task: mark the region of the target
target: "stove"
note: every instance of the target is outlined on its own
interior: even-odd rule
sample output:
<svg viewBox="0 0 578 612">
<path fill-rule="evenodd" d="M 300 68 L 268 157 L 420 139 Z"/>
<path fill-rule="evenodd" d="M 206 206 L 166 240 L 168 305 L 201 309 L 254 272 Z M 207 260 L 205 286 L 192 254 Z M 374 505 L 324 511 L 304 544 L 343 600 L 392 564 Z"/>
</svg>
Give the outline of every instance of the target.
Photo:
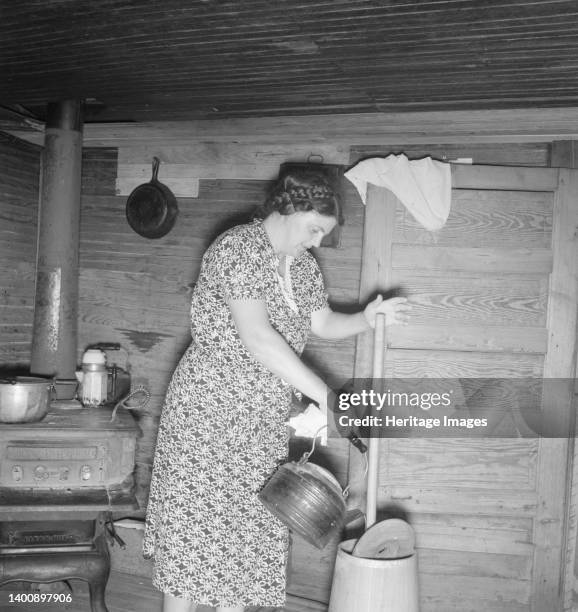
<svg viewBox="0 0 578 612">
<path fill-rule="evenodd" d="M 110 569 L 107 534 L 115 535 L 112 524 L 113 515 L 125 515 L 138 509 L 133 475 L 138 427 L 128 411 L 119 411 L 112 420 L 112 407 L 86 408 L 71 410 L 52 407 L 42 422 L 5 425 L 0 429 L 0 585 L 15 581 L 49 582 L 79 578 L 89 582 L 92 612 L 106 612 L 104 592 Z"/>
</svg>

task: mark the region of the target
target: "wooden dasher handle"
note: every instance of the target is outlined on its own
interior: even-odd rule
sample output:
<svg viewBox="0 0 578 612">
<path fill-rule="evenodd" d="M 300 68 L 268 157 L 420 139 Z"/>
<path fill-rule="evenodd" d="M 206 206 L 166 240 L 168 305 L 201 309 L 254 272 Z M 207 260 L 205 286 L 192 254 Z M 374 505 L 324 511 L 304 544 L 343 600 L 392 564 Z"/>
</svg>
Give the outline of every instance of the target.
<svg viewBox="0 0 578 612">
<path fill-rule="evenodd" d="M 368 455 L 367 490 L 366 503 L 366 528 L 368 528 L 376 522 L 378 477 L 379 459 L 379 443 L 380 439 L 376 431 L 374 436 L 370 434 L 368 441 L 369 450 Z M 383 368 L 385 356 L 386 340 L 385 314 L 379 313 L 376 318 L 374 333 L 373 362 L 372 376 L 373 378 L 373 389 L 381 387 L 379 382 L 383 375 Z"/>
</svg>

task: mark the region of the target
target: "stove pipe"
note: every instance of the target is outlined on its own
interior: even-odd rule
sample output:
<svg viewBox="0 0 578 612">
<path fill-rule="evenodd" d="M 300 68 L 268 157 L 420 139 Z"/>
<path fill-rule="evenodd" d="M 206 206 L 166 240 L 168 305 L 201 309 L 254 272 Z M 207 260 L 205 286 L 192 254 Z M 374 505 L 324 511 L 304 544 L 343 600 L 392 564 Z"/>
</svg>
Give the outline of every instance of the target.
<svg viewBox="0 0 578 612">
<path fill-rule="evenodd" d="M 38 227 L 35 302 L 31 360 L 31 373 L 71 379 L 75 378 L 77 336 L 80 211 L 82 144 L 82 104 L 80 100 L 66 100 L 48 105 L 42 166 Z"/>
</svg>

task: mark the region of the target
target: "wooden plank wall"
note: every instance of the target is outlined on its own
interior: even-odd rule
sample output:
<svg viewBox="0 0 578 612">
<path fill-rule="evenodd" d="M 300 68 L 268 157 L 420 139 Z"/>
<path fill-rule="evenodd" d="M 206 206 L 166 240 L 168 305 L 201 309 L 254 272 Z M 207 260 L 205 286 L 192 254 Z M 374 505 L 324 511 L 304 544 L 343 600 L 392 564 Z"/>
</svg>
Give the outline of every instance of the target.
<svg viewBox="0 0 578 612">
<path fill-rule="evenodd" d="M 224 143 L 192 147 L 163 145 L 126 147 L 119 149 L 86 149 L 83 167 L 83 191 L 81 227 L 80 330 L 79 351 L 95 341 L 118 341 L 129 352 L 130 368 L 136 381 L 144 383 L 152 392 L 152 401 L 139 419 L 145 435 L 139 445 L 138 467 L 141 503 L 145 501 L 158 420 L 164 394 L 171 373 L 188 342 L 189 294 L 197 274 L 202 254 L 212 238 L 227 225 L 247 217 L 254 205 L 262 200 L 269 182 L 264 177 L 274 177 L 276 166 L 284 160 L 305 161 L 312 153 L 331 163 L 343 162 L 349 147 L 322 147 L 315 145 L 296 147 L 272 147 L 267 160 L 267 146 L 234 146 Z M 188 176 L 200 176 L 198 198 L 179 198 L 179 218 L 172 232 L 160 240 L 147 240 L 134 233 L 126 223 L 124 215 L 125 195 L 119 195 L 119 173 L 148 164 L 154 154 L 161 158 L 161 177 L 172 187 L 171 178 L 181 169 L 190 168 Z M 332 300 L 344 304 L 355 303 L 358 295 L 361 254 L 363 208 L 354 189 L 347 182 L 346 205 L 347 222 L 339 249 L 320 249 L 317 254 L 324 271 Z M 549 147 L 544 143 L 435 148 L 437 157 L 482 157 L 482 162 L 495 155 L 499 164 L 507 162 L 546 165 Z M 354 341 L 330 342 L 312 340 L 304 358 L 325 374 L 336 378 L 349 377 L 353 371 Z M 351 148 L 351 161 L 372 153 L 371 148 L 355 147 Z M 427 154 L 427 147 L 406 148 L 409 156 L 416 157 Z M 203 174 L 211 173 L 211 167 L 228 178 L 203 178 Z M 328 458 L 329 466 L 341 472 L 345 469 Z M 400 150 L 401 145 L 391 145 L 392 152 Z"/>
<path fill-rule="evenodd" d="M 145 507 L 158 420 L 168 379 L 189 340 L 189 301 L 202 254 L 212 239 L 219 231 L 247 217 L 254 205 L 262 200 L 268 184 L 263 174 L 256 177 L 250 172 L 263 172 L 258 163 L 266 154 L 266 147 L 255 147 L 253 156 L 227 158 L 228 178 L 199 176 L 197 197 L 179 197 L 179 218 L 173 231 L 160 240 L 147 240 L 133 233 L 124 217 L 125 195 L 117 195 L 119 161 L 147 167 L 153 154 L 164 154 L 168 145 L 142 146 L 140 152 L 114 149 L 85 149 L 83 161 L 79 344 L 79 356 L 86 345 L 99 341 L 118 341 L 128 350 L 130 367 L 135 382 L 144 384 L 151 390 L 152 400 L 144 411 L 135 415 L 144 433 L 138 442 L 137 459 L 138 498 Z M 375 155 L 401 151 L 414 158 L 430 154 L 440 159 L 472 158 L 473 162 L 506 165 L 549 166 L 551 149 L 547 143 L 514 143 L 404 146 L 400 141 L 377 145 L 348 145 L 339 148 L 334 159 L 325 149 L 324 162 L 340 163 L 350 153 L 349 163 Z M 431 299 L 419 307 L 434 321 L 445 317 L 442 306 L 465 307 L 481 327 L 491 310 L 503 319 L 505 327 L 521 316 L 527 322 L 540 323 L 543 317 L 540 281 L 529 280 L 525 291 L 536 298 L 530 303 L 521 303 L 514 314 L 499 298 L 505 294 L 516 301 L 515 289 L 497 281 L 486 286 L 484 296 L 476 285 L 467 286 L 450 277 L 431 287 Z M 354 189 L 348 185 L 346 195 L 347 222 L 339 249 L 320 249 L 317 253 L 334 303 L 353 304 L 358 298 L 364 209 Z M 334 544 L 320 552 L 295 539 L 289 591 L 315 601 L 326 601 L 330 590 Z M 355 353 L 354 341 L 330 342 L 311 340 L 304 358 L 330 379 L 352 376 Z M 318 462 L 331 468 L 344 484 L 347 475 L 348 447 L 332 442 L 329 451 L 319 453 Z M 303 162 L 315 149 L 311 146 L 298 151 L 298 158 L 274 149 L 268 172 L 285 158 Z M 439 539 L 447 537 L 446 532 L 468 528 L 464 519 L 456 525 L 431 524 L 426 530 Z M 426 247 L 417 227 L 405 215 L 403 232 Z M 474 225 L 481 222 L 473 204 L 463 201 Z M 453 560 L 455 567 L 473 562 L 465 549 L 461 557 Z M 7 285 L 14 276 L 2 262 L 0 271 Z M 36 232 L 27 226 L 22 233 L 32 246 Z M 494 542 L 496 525 L 489 525 L 485 537 Z M 214 151 L 231 151 L 230 144 L 214 144 Z M 428 564 L 436 564 L 436 546 L 432 546 Z M 172 160 L 164 158 L 160 171 L 167 170 Z M 527 564 L 516 569 L 520 576 L 528 572 Z M 511 524 L 511 533 L 529 526 Z M 411 284 L 411 275 L 403 273 L 403 282 Z M 11 172 L 0 169 L 0 179 Z M 463 500 L 473 508 L 479 502 Z M 29 354 L 23 350 L 22 359 L 26 360 Z M 544 339 L 532 338 L 538 345 Z"/>
<path fill-rule="evenodd" d="M 476 377 L 503 378 L 542 375 L 542 354 L 547 346 L 544 330 L 549 261 L 536 270 L 529 259 L 524 267 L 493 250 L 526 248 L 540 250 L 551 235 L 552 194 L 526 194 L 519 198 L 512 192 L 493 192 L 487 196 L 469 191 L 454 193 L 451 218 L 433 245 L 426 231 L 416 227 L 399 207 L 392 252 L 393 276 L 408 290 L 415 303 L 412 319 L 413 334 L 407 351 L 402 329 L 389 336 L 393 346 L 388 352 L 386 375 L 404 378 L 436 377 L 441 378 Z M 413 439 L 387 441 L 381 459 L 379 500 L 382 507 L 405 512 L 417 533 L 423 610 L 448 612 L 457 609 L 501 611 L 528 610 L 531 578 L 533 518 L 537 510 L 534 492 L 538 449 L 536 440 Z M 475 247 L 484 259 L 493 252 L 496 266 L 465 256 L 466 248 Z M 530 226 L 526 236 L 515 237 L 526 214 Z M 434 342 L 427 340 L 436 332 Z"/>
<path fill-rule="evenodd" d="M 564 593 L 564 610 L 578 611 L 578 445 L 576 445 L 577 427 L 574 438 L 570 440 L 571 465 L 572 469 L 571 479 L 568 484 L 568 496 L 569 502 L 567 506 L 567 529 L 566 570 L 564 581 L 565 586 Z M 551 154 L 551 167 L 578 168 L 578 142 L 570 140 L 552 143 Z M 575 383 L 574 407 L 578 409 L 578 363 L 576 364 Z"/>
<path fill-rule="evenodd" d="M 414 303 L 411 327 L 390 330 L 386 372 L 390 377 L 503 377 L 540 376 L 547 347 L 546 333 L 561 314 L 553 307 L 559 291 L 551 289 L 548 322 L 546 310 L 551 264 L 559 244 L 569 245 L 568 239 L 552 239 L 555 204 L 549 183 L 540 193 L 529 186 L 527 192 L 462 190 L 453 192 L 452 211 L 446 227 L 433 235 L 416 225 L 400 204 L 393 204 L 395 231 L 388 249 L 387 266 L 392 279 L 404 285 Z M 558 457 L 555 469 L 537 468 L 552 452 L 543 449 L 562 441 L 510 440 L 383 440 L 379 500 L 382 511 L 404 513 L 417 530 L 423 610 L 529 610 L 544 610 L 541 599 L 551 602 L 560 578 L 558 570 L 548 577 L 559 556 L 560 522 L 553 519 L 557 511 L 547 510 L 547 521 L 541 518 L 551 499 L 558 499 L 558 511 L 564 499 L 563 480 L 555 495 L 545 494 L 543 483 L 555 481 L 554 474 L 564 474 L 564 458 Z M 547 569 L 536 562 L 545 540 L 552 556 Z M 575 341 L 571 331 L 569 341 L 552 342 L 572 355 Z M 567 327 L 574 330 L 575 301 L 572 297 Z M 543 536 L 546 523 L 556 523 L 556 535 Z M 523 248 L 526 260 L 522 266 L 517 260 L 516 252 Z M 544 370 L 544 375 L 551 377 L 564 370 Z"/>
<path fill-rule="evenodd" d="M 202 254 L 213 236 L 226 226 L 247 216 L 254 205 L 262 199 L 268 184 L 262 174 L 251 180 L 256 158 L 265 156 L 263 147 L 256 147 L 252 157 L 245 148 L 242 156 L 231 157 L 231 146 L 214 145 L 211 152 L 205 148 L 205 156 L 212 155 L 213 161 L 227 159 L 227 164 L 221 164 L 221 172 L 232 178 L 200 178 L 198 198 L 179 198 L 179 220 L 171 233 L 157 241 L 143 239 L 130 230 L 124 218 L 125 196 L 113 195 L 119 186 L 113 172 L 116 166 L 114 151 L 100 150 L 100 155 L 85 164 L 84 174 L 101 177 L 101 181 L 89 182 L 98 189 L 83 194 L 81 245 L 81 298 L 80 313 L 81 347 L 96 341 L 119 341 L 129 351 L 131 369 L 136 380 L 145 383 L 152 391 L 152 401 L 145 411 L 137 416 L 144 433 L 138 446 L 137 469 L 140 502 L 145 504 L 157 426 L 166 385 L 180 355 L 188 343 L 189 295 L 198 271 Z M 343 304 L 356 303 L 359 289 L 362 233 L 364 210 L 355 190 L 347 183 L 346 202 L 347 221 L 340 249 L 321 249 L 317 252 L 333 301 Z M 296 539 L 290 577 L 290 591 L 312 600 L 327 600 L 330 587 L 334 545 L 320 552 Z M 548 166 L 549 148 L 545 143 L 432 147 L 432 154 L 440 158 L 470 157 L 475 161 L 540 166 Z M 325 375 L 339 378 L 352 376 L 355 347 L 353 340 L 334 342 L 311 340 L 304 358 Z M 125 164 L 144 165 L 154 153 L 162 157 L 161 180 L 165 171 L 170 186 L 171 165 L 187 165 L 186 150 L 156 146 L 147 148 L 118 150 L 119 168 Z M 316 453 L 318 462 L 329 467 L 345 482 L 348 448 L 333 442 L 329 451 Z M 493 298 L 473 299 L 471 308 L 483 325 L 484 309 L 500 308 L 499 293 L 510 289 L 503 284 L 490 288 Z M 428 146 L 409 147 L 393 144 L 380 148 L 380 153 L 406 151 L 409 157 L 428 155 Z M 467 290 L 449 279 L 436 291 L 453 295 L 456 302 L 468 299 Z M 351 161 L 374 154 L 373 147 L 352 146 Z M 267 173 L 284 159 L 275 148 Z M 522 313 L 535 318 L 541 316 L 528 306 Z M 325 161 L 335 161 L 325 149 Z M 407 226 L 406 231 L 415 233 L 419 228 Z M 303 149 L 299 154 L 303 157 L 311 149 Z M 540 292 L 537 285 L 528 291 Z M 287 160 L 292 158 L 287 148 Z M 474 286 L 470 290 L 479 296 Z"/>
<path fill-rule="evenodd" d="M 26 143 L 0 132 L 0 365 L 23 367 L 29 364 L 32 334 L 36 253 L 36 233 L 40 160 L 40 147 Z"/>
</svg>

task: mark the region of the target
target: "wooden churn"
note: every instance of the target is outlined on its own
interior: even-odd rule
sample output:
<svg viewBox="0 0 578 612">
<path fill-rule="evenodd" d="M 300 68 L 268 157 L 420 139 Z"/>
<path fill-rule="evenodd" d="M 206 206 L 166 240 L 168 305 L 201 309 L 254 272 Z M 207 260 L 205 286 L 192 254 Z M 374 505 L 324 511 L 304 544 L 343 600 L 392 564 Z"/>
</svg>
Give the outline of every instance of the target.
<svg viewBox="0 0 578 612">
<path fill-rule="evenodd" d="M 414 547 L 415 539 L 412 527 L 399 519 L 384 520 L 376 524 L 378 467 L 379 459 L 379 437 L 369 437 L 369 461 L 367 477 L 366 533 L 357 540 L 347 540 L 339 544 L 337 553 L 328 612 L 419 612 L 419 600 L 417 558 Z M 383 365 L 385 349 L 385 315 L 378 315 L 374 335 L 373 373 L 374 385 L 378 384 L 383 374 Z"/>
<path fill-rule="evenodd" d="M 415 553 L 401 558 L 366 558 L 353 555 L 357 539 L 342 541 L 338 548 L 334 572 L 332 589 L 328 612 L 410 612 L 419 612 L 417 557 Z"/>
</svg>

